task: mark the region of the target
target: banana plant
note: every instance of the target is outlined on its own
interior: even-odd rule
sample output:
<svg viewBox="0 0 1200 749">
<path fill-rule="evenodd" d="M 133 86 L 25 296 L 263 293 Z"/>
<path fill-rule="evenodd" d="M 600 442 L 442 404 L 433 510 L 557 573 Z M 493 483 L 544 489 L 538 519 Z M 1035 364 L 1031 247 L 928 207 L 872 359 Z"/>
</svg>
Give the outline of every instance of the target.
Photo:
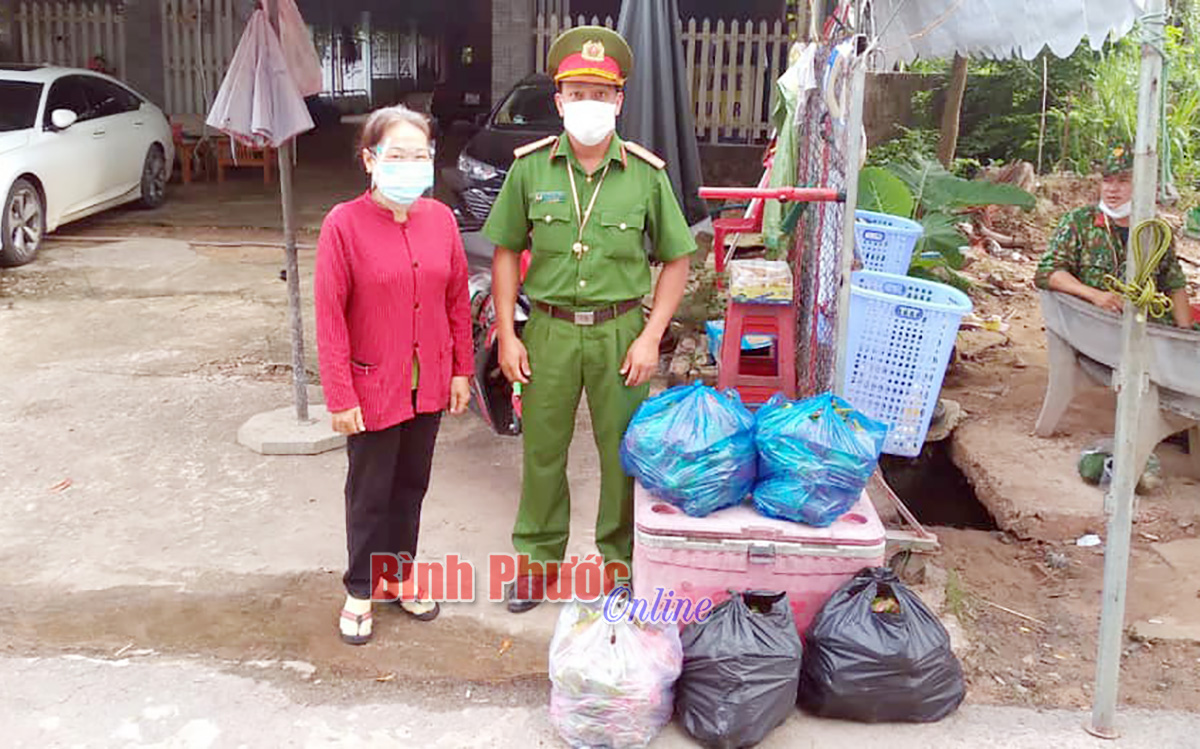
<svg viewBox="0 0 1200 749">
<path fill-rule="evenodd" d="M 859 208 L 909 218 L 923 225 L 924 235 L 916 248 L 909 271 L 910 275 L 948 282 L 959 288 L 969 288 L 970 282 L 958 272 L 966 261 L 959 248 L 968 240 L 958 228 L 958 213 L 967 209 L 991 205 L 1014 205 L 1026 210 L 1033 208 L 1037 201 L 1033 195 L 1015 186 L 960 178 L 950 173 L 938 162 L 923 156 L 915 156 L 903 161 L 891 162 L 881 167 L 864 167 L 859 176 Z"/>
</svg>

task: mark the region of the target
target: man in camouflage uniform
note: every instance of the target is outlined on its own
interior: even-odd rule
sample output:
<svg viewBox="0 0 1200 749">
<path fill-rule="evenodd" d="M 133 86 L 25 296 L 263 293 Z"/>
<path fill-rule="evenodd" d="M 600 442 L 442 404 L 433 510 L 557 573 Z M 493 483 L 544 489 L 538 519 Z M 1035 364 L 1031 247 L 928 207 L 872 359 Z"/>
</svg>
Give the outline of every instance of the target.
<svg viewBox="0 0 1200 749">
<path fill-rule="evenodd" d="M 1039 265 L 1035 278 L 1036 287 L 1070 294 L 1118 314 L 1123 312 L 1124 298 L 1108 289 L 1105 279 L 1109 274 L 1124 281 L 1124 267 L 1129 234 L 1132 188 L 1132 151 L 1122 146 L 1116 146 L 1110 150 L 1103 164 L 1100 204 L 1072 210 L 1062 218 Z M 1173 239 L 1171 247 L 1159 265 L 1156 281 L 1158 290 L 1172 299 L 1172 310 L 1164 315 L 1150 318 L 1155 322 L 1189 328 L 1192 322 L 1186 279 L 1175 253 Z"/>
</svg>

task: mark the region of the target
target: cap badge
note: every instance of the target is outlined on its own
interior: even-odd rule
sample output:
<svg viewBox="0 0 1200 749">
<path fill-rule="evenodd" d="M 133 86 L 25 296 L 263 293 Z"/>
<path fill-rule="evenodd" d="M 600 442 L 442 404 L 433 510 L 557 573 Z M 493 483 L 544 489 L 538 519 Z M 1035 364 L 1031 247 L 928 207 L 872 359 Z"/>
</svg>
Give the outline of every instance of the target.
<svg viewBox="0 0 1200 749">
<path fill-rule="evenodd" d="M 590 62 L 602 62 L 605 57 L 605 51 L 603 43 L 595 40 L 587 41 L 582 47 L 581 55 L 584 60 Z"/>
</svg>

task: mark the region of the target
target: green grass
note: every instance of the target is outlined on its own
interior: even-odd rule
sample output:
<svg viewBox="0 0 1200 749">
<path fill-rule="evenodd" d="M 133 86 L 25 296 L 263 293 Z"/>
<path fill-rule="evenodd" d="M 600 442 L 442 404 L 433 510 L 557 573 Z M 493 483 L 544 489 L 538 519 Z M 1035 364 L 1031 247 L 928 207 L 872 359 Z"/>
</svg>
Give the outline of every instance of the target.
<svg viewBox="0 0 1200 749">
<path fill-rule="evenodd" d="M 970 615 L 968 601 L 970 594 L 964 587 L 957 570 L 951 569 L 948 573 L 945 589 L 946 599 L 945 603 L 946 611 L 953 614 L 960 622 L 965 622 Z"/>
</svg>

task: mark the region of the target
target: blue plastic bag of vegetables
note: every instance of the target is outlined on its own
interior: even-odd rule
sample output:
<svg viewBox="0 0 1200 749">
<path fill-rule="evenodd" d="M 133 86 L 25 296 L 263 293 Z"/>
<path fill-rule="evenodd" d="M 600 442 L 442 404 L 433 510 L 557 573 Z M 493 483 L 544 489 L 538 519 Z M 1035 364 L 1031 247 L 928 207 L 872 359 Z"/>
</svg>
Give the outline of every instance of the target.
<svg viewBox="0 0 1200 749">
<path fill-rule="evenodd" d="M 764 515 L 821 527 L 830 525 L 857 502 L 866 483 L 874 471 L 887 434 L 887 426 L 861 414 L 845 401 L 828 393 L 801 401 L 789 401 L 778 394 L 759 410 L 756 421 L 756 443 L 759 456 L 759 482 L 754 491 L 755 507 Z"/>
<path fill-rule="evenodd" d="M 622 442 L 621 455 L 623 468 L 657 497 L 671 503 L 690 515 L 699 517 L 741 503 L 751 491 L 755 483 L 757 458 L 754 437 L 754 416 L 744 407 L 736 391 L 719 392 L 698 382 L 692 385 L 673 388 L 645 401 L 633 417 Z"/>
</svg>

